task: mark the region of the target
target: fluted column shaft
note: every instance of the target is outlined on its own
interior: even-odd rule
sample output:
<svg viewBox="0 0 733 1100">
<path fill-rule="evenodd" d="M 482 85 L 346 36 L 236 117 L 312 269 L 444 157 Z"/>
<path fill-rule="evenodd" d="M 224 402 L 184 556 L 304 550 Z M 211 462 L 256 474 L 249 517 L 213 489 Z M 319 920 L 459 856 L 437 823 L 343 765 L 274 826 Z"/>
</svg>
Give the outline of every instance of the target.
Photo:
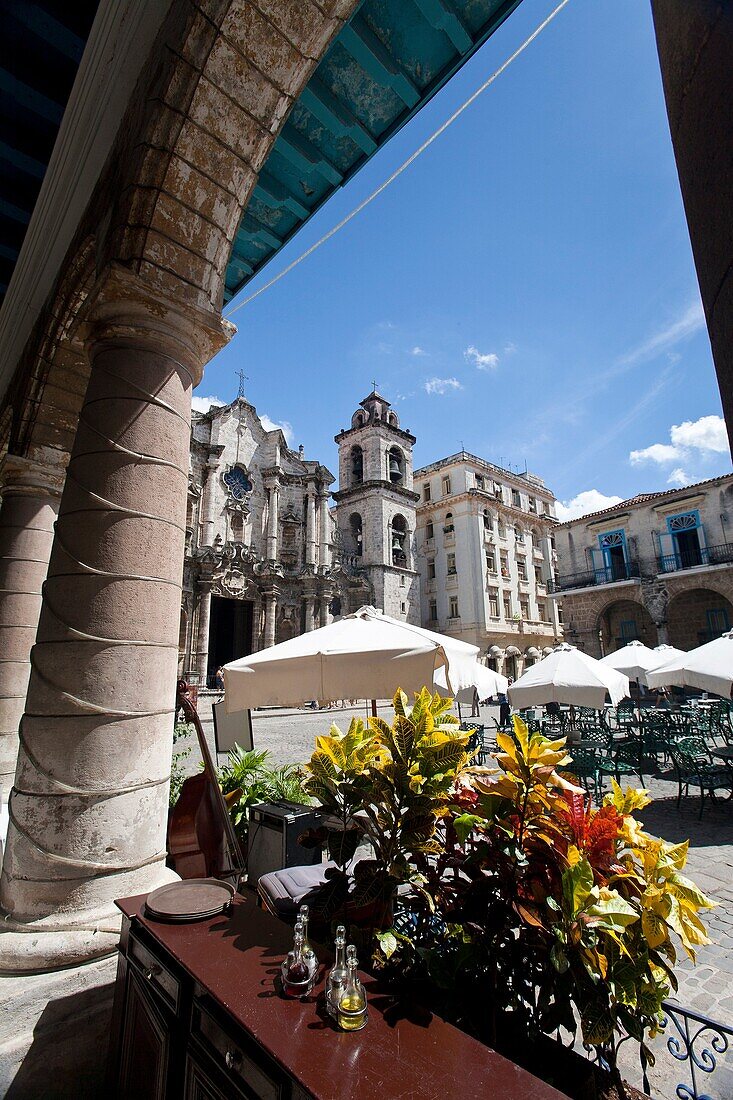
<svg viewBox="0 0 733 1100">
<path fill-rule="evenodd" d="M 264 648 L 268 648 L 275 644 L 276 626 L 276 611 L 277 597 L 275 593 L 266 593 L 264 598 L 265 604 Z"/>
<path fill-rule="evenodd" d="M 319 497 L 320 527 L 320 565 L 324 568 L 328 567 L 330 563 L 329 530 L 329 520 L 328 495 L 324 494 Z"/>
<path fill-rule="evenodd" d="M 279 511 L 279 486 L 277 482 L 273 482 L 268 486 L 269 492 L 268 530 L 267 537 L 267 556 L 269 560 L 276 561 L 278 557 Z"/>
<path fill-rule="evenodd" d="M 196 670 L 199 676 L 199 682 L 202 687 L 206 687 L 208 666 L 211 602 L 211 586 L 200 585 L 197 616 L 196 649 Z"/>
<path fill-rule="evenodd" d="M 306 565 L 315 566 L 317 561 L 316 550 L 316 517 L 315 494 L 313 489 L 308 489 L 306 496 Z"/>
<path fill-rule="evenodd" d="M 2 500 L 0 511 L 0 799 L 7 800 L 15 772 L 18 744 L 18 729 L 23 712 L 30 673 L 30 653 L 36 635 L 41 605 L 41 589 L 47 573 L 55 523 L 65 472 L 62 462 L 41 464 L 19 456 L 7 454 L 0 470 L 0 493 Z"/>
<path fill-rule="evenodd" d="M 114 898 L 146 892 L 168 879 L 165 843 L 186 512 L 191 389 L 200 379 L 202 366 L 225 341 L 221 318 L 162 298 L 126 269 L 110 268 L 86 300 L 84 335 L 92 367 L 62 496 L 43 601 L 21 734 L 0 895 L 5 916 L 0 937 L 0 968 L 15 970 L 52 968 L 74 964 L 114 949 L 118 925 Z"/>
</svg>

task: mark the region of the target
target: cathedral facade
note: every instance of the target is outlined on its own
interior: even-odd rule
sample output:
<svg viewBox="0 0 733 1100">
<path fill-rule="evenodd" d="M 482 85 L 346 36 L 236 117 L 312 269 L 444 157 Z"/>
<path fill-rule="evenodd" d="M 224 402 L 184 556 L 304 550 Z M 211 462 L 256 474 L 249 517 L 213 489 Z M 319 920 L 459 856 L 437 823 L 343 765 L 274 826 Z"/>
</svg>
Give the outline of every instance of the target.
<svg viewBox="0 0 733 1100">
<path fill-rule="evenodd" d="M 179 643 L 179 671 L 201 686 L 211 685 L 218 666 L 326 624 L 368 602 L 410 622 L 420 622 L 418 574 L 414 571 L 415 495 L 412 491 L 412 436 L 402 431 L 389 403 L 374 391 L 360 404 L 349 430 L 339 433 L 339 491 L 331 494 L 335 478 L 327 467 L 290 448 L 281 429 L 266 430 L 253 406 L 241 396 L 228 405 L 192 415 L 185 560 Z"/>
</svg>

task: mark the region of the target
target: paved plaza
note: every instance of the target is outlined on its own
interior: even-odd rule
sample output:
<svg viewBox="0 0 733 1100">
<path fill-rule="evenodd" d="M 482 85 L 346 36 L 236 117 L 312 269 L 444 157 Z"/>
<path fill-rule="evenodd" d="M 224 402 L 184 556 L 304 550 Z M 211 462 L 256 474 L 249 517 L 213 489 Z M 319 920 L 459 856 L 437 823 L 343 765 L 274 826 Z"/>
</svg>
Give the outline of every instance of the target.
<svg viewBox="0 0 733 1100">
<path fill-rule="evenodd" d="M 654 800 L 640 815 L 647 830 L 672 842 L 690 840 L 687 874 L 717 903 L 716 909 L 704 914 L 712 944 L 698 950 L 697 966 L 682 955 L 676 967 L 680 989 L 674 999 L 686 1007 L 722 1023 L 733 1024 L 733 804 L 723 798 L 714 803 L 707 799 L 703 818 L 699 820 L 699 798 L 692 794 L 684 800 L 679 812 L 676 807 L 677 785 L 671 769 L 644 779 Z M 357 709 L 335 707 L 318 711 L 281 709 L 257 711 L 253 716 L 254 747 L 270 751 L 272 764 L 301 763 L 310 757 L 316 736 L 327 731 L 332 721 L 345 731 L 352 716 L 367 714 L 363 705 Z M 655 1096 L 674 1098 L 677 1082 L 689 1079 L 684 1067 L 664 1052 L 649 1075 Z M 733 1052 L 719 1058 L 719 1067 L 710 1081 L 702 1074 L 698 1088 L 713 1100 L 733 1100 Z M 210 694 L 205 695 L 200 705 L 203 722 L 213 747 Z M 640 1084 L 636 1055 L 630 1055 L 624 1071 L 630 1081 Z M 498 707 L 482 707 L 481 721 L 489 725 L 498 714 Z M 187 762 L 187 770 L 196 771 L 198 760 L 195 750 Z M 391 709 L 386 703 L 379 712 L 389 719 Z M 664 1040 L 656 1040 L 655 1049 L 662 1047 Z"/>
</svg>

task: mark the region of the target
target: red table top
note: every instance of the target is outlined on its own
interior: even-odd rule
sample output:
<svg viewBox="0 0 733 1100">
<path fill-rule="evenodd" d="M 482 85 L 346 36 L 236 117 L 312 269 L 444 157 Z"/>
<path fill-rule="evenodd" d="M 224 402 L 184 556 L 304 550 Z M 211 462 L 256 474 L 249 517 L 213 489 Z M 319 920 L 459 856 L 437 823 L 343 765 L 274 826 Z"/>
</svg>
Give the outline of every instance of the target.
<svg viewBox="0 0 733 1100">
<path fill-rule="evenodd" d="M 284 954 L 290 947 L 293 931 L 257 906 L 253 898 L 236 895 L 230 914 L 191 924 L 167 924 L 144 917 L 144 895 L 116 902 L 125 915 L 136 919 L 281 1066 L 318 1100 L 445 1100 L 483 1096 L 511 1100 L 559 1100 L 565 1095 L 439 1018 L 420 1008 L 400 1009 L 395 998 L 380 991 L 375 980 L 363 974 L 369 1004 L 369 1024 L 358 1033 L 338 1032 L 316 1003 L 323 988 L 323 975 L 308 1001 L 287 1000 L 277 993 L 273 982 Z"/>
</svg>

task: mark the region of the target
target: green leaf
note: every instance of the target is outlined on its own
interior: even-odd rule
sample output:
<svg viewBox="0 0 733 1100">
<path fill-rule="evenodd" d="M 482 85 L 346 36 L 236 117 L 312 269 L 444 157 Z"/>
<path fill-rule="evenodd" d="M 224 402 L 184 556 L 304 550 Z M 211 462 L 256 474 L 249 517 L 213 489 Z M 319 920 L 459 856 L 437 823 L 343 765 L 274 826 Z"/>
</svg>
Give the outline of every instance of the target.
<svg viewBox="0 0 733 1100">
<path fill-rule="evenodd" d="M 639 913 L 632 905 L 619 895 L 612 891 L 605 889 L 600 892 L 599 900 L 588 907 L 585 911 L 596 927 L 615 929 L 622 929 L 639 919 Z"/>
<path fill-rule="evenodd" d="M 564 871 L 562 878 L 563 894 L 568 904 L 570 915 L 574 917 L 583 909 L 594 886 L 593 870 L 587 859 L 583 857 L 573 866 Z"/>
<path fill-rule="evenodd" d="M 387 960 L 391 957 L 397 949 L 398 945 L 398 941 L 392 931 L 381 932 L 377 932 L 376 937 L 378 941 L 382 952 Z"/>
<path fill-rule="evenodd" d="M 466 840 L 476 827 L 483 823 L 484 819 L 482 817 L 468 813 L 464 813 L 454 819 L 453 823 L 457 836 L 461 844 L 465 844 Z"/>
</svg>

